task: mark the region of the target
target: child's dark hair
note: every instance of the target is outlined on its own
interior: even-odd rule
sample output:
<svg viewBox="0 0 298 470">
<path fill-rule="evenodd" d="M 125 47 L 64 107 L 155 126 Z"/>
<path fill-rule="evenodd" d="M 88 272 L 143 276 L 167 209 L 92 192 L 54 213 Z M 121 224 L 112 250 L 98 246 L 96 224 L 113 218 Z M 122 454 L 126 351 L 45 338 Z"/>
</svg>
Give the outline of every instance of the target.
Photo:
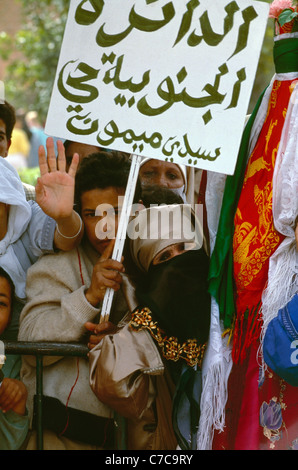
<svg viewBox="0 0 298 470">
<path fill-rule="evenodd" d="M 13 282 L 11 278 L 7 272 L 0 266 L 0 278 L 4 278 L 9 282 L 11 289 L 11 299 L 13 300 L 15 292 L 15 287 Z"/>
<path fill-rule="evenodd" d="M 148 208 L 152 205 L 160 205 L 164 204 L 168 205 L 175 204 L 183 204 L 183 199 L 176 193 L 175 193 L 170 189 L 166 187 L 162 187 L 157 185 L 147 185 L 142 187 L 141 199 L 144 206 Z"/>
<path fill-rule="evenodd" d="M 6 136 L 7 140 L 11 139 L 12 132 L 16 122 L 16 115 L 14 107 L 11 105 L 6 101 L 4 101 L 4 103 L 0 101 L 0 119 L 5 123 L 6 127 Z"/>
<path fill-rule="evenodd" d="M 105 189 L 109 187 L 123 188 L 125 191 L 129 175 L 131 163 L 128 154 L 116 151 L 111 151 L 107 152 L 103 151 L 99 151 L 84 158 L 81 163 L 75 177 L 75 198 L 76 210 L 80 213 L 81 208 L 80 207 L 81 196 L 84 192 L 96 189 Z M 139 181 L 138 180 L 136 187 L 134 201 L 135 202 L 140 199 L 141 189 Z"/>
</svg>

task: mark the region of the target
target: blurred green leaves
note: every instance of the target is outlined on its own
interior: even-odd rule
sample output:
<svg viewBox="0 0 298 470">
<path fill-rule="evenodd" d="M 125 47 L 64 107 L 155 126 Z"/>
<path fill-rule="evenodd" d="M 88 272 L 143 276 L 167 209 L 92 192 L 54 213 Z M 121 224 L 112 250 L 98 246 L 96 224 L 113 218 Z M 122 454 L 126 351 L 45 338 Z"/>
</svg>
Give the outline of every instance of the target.
<svg viewBox="0 0 298 470">
<path fill-rule="evenodd" d="M 274 24 L 273 19 L 269 19 L 267 25 L 257 70 L 254 84 L 251 96 L 249 108 L 248 112 L 251 113 L 256 103 L 259 96 L 267 85 L 269 85 L 271 79 L 275 71 L 273 59 L 273 48 Z M 267 0 L 262 0 L 267 3 L 271 3 L 271 1 Z"/>
<path fill-rule="evenodd" d="M 18 170 L 19 175 L 22 181 L 35 187 L 37 180 L 40 176 L 40 171 L 39 167 L 36 167 L 32 168 L 26 168 Z"/>
<path fill-rule="evenodd" d="M 6 32 L 0 32 L 0 55 L 3 60 L 13 59 L 9 62 L 4 79 L 6 96 L 7 100 L 13 103 L 16 108 L 22 108 L 27 111 L 35 109 L 44 120 L 46 115 L 49 103 L 57 65 L 70 0 L 17 0 L 23 8 L 23 23 L 21 28 L 14 37 L 10 37 Z"/>
</svg>

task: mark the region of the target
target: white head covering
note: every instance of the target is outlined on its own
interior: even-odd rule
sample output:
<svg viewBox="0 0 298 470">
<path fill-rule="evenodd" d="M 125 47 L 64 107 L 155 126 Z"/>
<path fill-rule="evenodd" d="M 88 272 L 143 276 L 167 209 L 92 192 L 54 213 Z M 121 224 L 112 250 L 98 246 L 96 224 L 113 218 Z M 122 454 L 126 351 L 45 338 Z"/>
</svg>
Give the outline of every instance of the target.
<svg viewBox="0 0 298 470">
<path fill-rule="evenodd" d="M 9 210 L 8 227 L 6 235 L 0 242 L 0 265 L 11 277 L 15 285 L 16 295 L 21 298 L 25 298 L 25 286 L 26 276 L 17 258 L 11 245 L 20 238 L 27 228 L 31 217 L 31 208 L 29 204 L 26 200 L 24 189 L 18 173 L 4 158 L 0 157 L 0 201 L 10 206 Z"/>
<path fill-rule="evenodd" d="M 141 270 L 147 272 L 152 261 L 159 252 L 168 246 L 178 243 L 195 243 L 195 249 L 201 248 L 203 244 L 203 230 L 200 222 L 189 204 L 168 205 L 154 206 L 140 211 L 138 215 L 130 224 L 130 228 L 128 234 L 130 238 L 130 248 L 133 261 Z"/>
<path fill-rule="evenodd" d="M 184 185 L 183 190 L 181 195 L 179 192 L 179 194 L 185 202 L 190 204 L 194 204 L 194 168 L 192 167 L 187 166 L 174 162 L 174 164 L 178 166 L 181 171 L 184 181 Z M 152 158 L 146 157 L 147 158 L 143 158 L 140 164 L 140 167 L 149 161 L 153 159 Z M 163 163 L 167 163 L 169 162 L 165 162 Z"/>
<path fill-rule="evenodd" d="M 185 190 L 186 192 L 187 186 L 187 181 L 186 166 L 184 165 L 179 164 L 175 162 L 173 163 L 178 166 L 181 171 L 182 175 L 184 179 Z M 152 160 L 152 158 L 146 157 L 141 161 L 140 166 L 141 166 L 148 162 L 148 161 Z M 170 163 L 165 161 L 164 163 Z"/>
</svg>

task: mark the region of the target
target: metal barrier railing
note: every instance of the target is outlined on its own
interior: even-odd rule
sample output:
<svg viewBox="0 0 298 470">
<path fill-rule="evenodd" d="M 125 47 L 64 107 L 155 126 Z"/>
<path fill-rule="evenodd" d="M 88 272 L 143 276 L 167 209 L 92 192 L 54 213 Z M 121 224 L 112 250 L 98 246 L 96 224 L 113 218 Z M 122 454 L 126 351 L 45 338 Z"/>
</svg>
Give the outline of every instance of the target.
<svg viewBox="0 0 298 470">
<path fill-rule="evenodd" d="M 36 402 L 37 406 L 36 413 L 36 419 L 37 427 L 36 431 L 37 435 L 37 450 L 43 450 L 43 432 L 42 409 L 43 385 L 43 356 L 63 356 L 86 357 L 89 351 L 87 345 L 79 343 L 68 343 L 46 342 L 29 342 L 19 341 L 15 342 L 3 341 L 5 349 L 5 355 L 15 354 L 20 355 L 31 355 L 36 357 Z"/>
</svg>

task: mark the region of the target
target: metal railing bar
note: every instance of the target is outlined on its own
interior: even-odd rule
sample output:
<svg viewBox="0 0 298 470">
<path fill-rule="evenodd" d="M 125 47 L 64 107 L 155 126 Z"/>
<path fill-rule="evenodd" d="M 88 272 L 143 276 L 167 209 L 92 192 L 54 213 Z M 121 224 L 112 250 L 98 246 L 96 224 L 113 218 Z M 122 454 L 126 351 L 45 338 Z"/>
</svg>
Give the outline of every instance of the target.
<svg viewBox="0 0 298 470">
<path fill-rule="evenodd" d="M 50 356 L 56 355 L 69 356 L 73 356 L 82 357 L 87 356 L 89 350 L 88 346 L 82 343 L 70 343 L 48 342 L 35 342 L 17 341 L 13 342 L 7 341 L 3 341 L 5 349 L 5 354 L 35 355 Z"/>
<path fill-rule="evenodd" d="M 24 355 L 32 355 L 36 356 L 36 404 L 37 408 L 36 412 L 37 418 L 36 428 L 37 442 L 37 450 L 43 450 L 43 433 L 42 410 L 43 386 L 43 356 L 63 356 L 86 357 L 89 351 L 89 349 L 87 345 L 80 343 L 70 343 L 48 342 L 37 342 L 15 341 L 3 341 L 5 350 L 5 355 L 13 354 Z"/>
</svg>

